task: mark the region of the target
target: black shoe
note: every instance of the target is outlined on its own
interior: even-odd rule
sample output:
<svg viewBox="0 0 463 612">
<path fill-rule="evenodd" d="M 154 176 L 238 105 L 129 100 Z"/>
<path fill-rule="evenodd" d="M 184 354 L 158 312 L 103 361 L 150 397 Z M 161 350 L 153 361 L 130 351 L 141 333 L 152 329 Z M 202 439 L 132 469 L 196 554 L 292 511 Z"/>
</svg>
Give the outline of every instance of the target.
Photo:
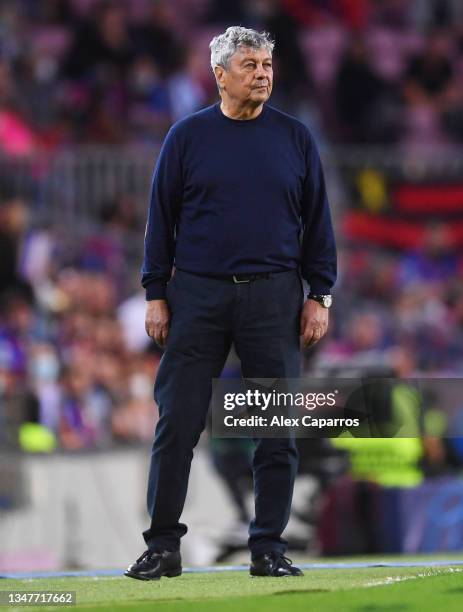
<svg viewBox="0 0 463 612">
<path fill-rule="evenodd" d="M 298 576 L 303 576 L 303 572 L 298 567 L 292 566 L 292 561 L 280 553 L 272 552 L 252 559 L 250 570 L 250 575 L 254 577 L 257 576 L 277 577 Z"/>
<path fill-rule="evenodd" d="M 181 576 L 182 572 L 181 559 L 180 552 L 176 551 L 167 551 L 159 552 L 146 550 L 124 573 L 125 576 L 141 580 L 159 580 L 162 576 L 171 577 Z"/>
</svg>

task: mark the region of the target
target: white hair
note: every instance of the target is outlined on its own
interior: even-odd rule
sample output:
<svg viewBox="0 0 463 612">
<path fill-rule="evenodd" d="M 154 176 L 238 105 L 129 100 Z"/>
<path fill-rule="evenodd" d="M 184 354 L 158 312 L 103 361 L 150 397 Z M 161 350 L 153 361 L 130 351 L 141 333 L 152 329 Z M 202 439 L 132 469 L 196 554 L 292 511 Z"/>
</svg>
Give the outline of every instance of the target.
<svg viewBox="0 0 463 612">
<path fill-rule="evenodd" d="M 239 47 L 243 46 L 255 49 L 266 48 L 272 54 L 275 44 L 267 32 L 258 32 L 255 30 L 239 26 L 233 26 L 228 28 L 225 32 L 213 38 L 209 46 L 211 50 L 211 65 L 213 72 L 216 66 L 220 66 L 227 70 L 229 65 L 230 58 L 234 55 Z"/>
</svg>

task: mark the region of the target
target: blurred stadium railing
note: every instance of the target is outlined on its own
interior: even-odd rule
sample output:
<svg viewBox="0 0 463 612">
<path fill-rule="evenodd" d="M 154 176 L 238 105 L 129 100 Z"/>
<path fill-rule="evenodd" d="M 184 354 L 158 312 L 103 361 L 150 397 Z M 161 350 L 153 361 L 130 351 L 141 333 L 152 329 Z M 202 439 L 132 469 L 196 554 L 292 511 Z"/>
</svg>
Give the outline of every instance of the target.
<svg viewBox="0 0 463 612">
<path fill-rule="evenodd" d="M 409 151 L 364 146 L 360 147 L 332 147 L 322 151 L 335 218 L 344 222 L 338 239 L 357 238 L 388 247 L 413 248 L 419 244 L 422 228 L 428 222 L 452 220 L 452 236 L 459 242 L 463 237 L 463 148 Z M 58 153 L 21 158 L 0 155 L 0 187 L 15 195 L 26 198 L 32 207 L 32 223 L 56 224 L 71 223 L 73 227 L 90 222 L 97 223 L 105 203 L 128 193 L 134 198 L 140 217 L 146 214 L 149 188 L 157 153 L 152 148 L 91 146 Z"/>
<path fill-rule="evenodd" d="M 152 149 L 148 151 L 141 148 L 109 148 L 93 146 L 56 154 L 17 159 L 6 156 L 0 156 L 0 184 L 10 192 L 27 199 L 33 207 L 33 223 L 55 224 L 70 223 L 74 226 L 97 221 L 105 203 L 128 193 L 138 198 L 139 205 L 147 206 L 147 195 L 157 152 Z"/>
</svg>

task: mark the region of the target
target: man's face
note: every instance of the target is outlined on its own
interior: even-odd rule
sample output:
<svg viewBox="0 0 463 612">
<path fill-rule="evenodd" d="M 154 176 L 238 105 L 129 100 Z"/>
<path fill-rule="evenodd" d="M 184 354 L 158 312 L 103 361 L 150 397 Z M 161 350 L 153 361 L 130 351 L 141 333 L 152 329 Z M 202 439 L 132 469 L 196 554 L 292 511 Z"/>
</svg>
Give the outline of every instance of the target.
<svg viewBox="0 0 463 612">
<path fill-rule="evenodd" d="M 216 75 L 220 88 L 226 92 L 230 98 L 243 103 L 254 103 L 255 107 L 267 101 L 272 91 L 273 79 L 272 58 L 270 53 L 266 48 L 254 49 L 242 45 L 230 59 L 228 71 L 221 67 L 216 67 Z"/>
</svg>

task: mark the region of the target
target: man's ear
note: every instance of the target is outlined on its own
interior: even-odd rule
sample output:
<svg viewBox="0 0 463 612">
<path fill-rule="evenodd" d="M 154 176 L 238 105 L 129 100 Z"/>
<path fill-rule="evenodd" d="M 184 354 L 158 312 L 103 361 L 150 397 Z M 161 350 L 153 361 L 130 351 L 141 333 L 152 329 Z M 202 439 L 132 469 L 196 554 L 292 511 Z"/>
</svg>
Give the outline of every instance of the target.
<svg viewBox="0 0 463 612">
<path fill-rule="evenodd" d="M 221 66 L 217 66 L 214 68 L 214 72 L 217 84 L 219 88 L 219 89 L 223 89 L 224 83 L 224 77 L 225 69 Z"/>
</svg>

